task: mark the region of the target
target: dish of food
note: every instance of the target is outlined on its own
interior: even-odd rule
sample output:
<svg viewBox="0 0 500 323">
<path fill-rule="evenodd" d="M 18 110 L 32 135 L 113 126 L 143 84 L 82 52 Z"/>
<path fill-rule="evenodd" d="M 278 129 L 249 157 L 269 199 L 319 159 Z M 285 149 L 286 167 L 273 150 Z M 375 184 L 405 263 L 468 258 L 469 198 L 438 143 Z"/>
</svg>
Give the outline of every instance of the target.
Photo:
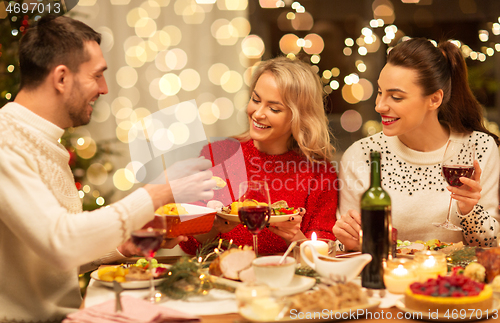
<svg viewBox="0 0 500 323">
<path fill-rule="evenodd" d="M 128 281 L 120 282 L 121 286 L 125 289 L 142 289 L 149 288 L 149 279 L 145 279 L 147 280 L 140 280 Z M 100 279 L 99 280 L 98 270 L 96 270 L 91 273 L 90 277 L 96 281 L 100 284 L 106 287 L 113 288 L 113 281 L 108 281 Z M 155 286 L 159 285 L 163 280 L 164 282 L 165 277 L 154 278 L 153 282 Z"/>
<path fill-rule="evenodd" d="M 298 215 L 299 214 L 298 210 L 296 213 L 284 215 L 274 215 L 270 216 L 269 223 L 284 222 L 288 221 L 290 218 L 290 216 Z M 217 215 L 224 219 L 229 221 L 241 223 L 241 222 L 238 215 L 230 214 L 222 212 L 217 212 Z"/>
<path fill-rule="evenodd" d="M 206 233 L 211 230 L 216 211 L 213 209 L 196 205 L 181 203 L 183 204 L 169 203 L 157 209 L 155 214 L 165 216 L 167 221 L 167 227 L 166 238 L 173 238 L 182 235 L 194 235 Z"/>
<path fill-rule="evenodd" d="M 404 297 L 397 301 L 396 306 L 399 310 L 410 313 L 414 313 L 413 319 L 419 319 L 432 321 L 445 322 L 457 322 L 474 321 L 484 319 L 494 319 L 500 317 L 500 313 L 498 311 L 500 308 L 500 303 L 499 299 L 495 298 L 493 300 L 493 305 L 491 309 L 487 310 L 477 310 L 469 309 L 471 310 L 453 311 L 444 311 L 439 312 L 435 311 L 434 312 L 424 311 L 417 311 L 406 307 L 405 301 Z"/>
<path fill-rule="evenodd" d="M 287 312 L 283 314 L 291 314 L 289 315 L 285 315 L 281 318 L 277 320 L 272 321 L 264 320 L 260 319 L 250 306 L 245 306 L 240 309 L 240 314 L 246 319 L 253 322 L 310 322 L 329 321 L 333 321 L 342 320 L 349 317 L 349 313 L 376 308 L 381 304 L 379 300 L 368 299 L 368 304 L 363 305 L 344 308 L 337 310 L 328 311 L 327 315 L 312 317 L 315 313 L 298 313 L 286 311 Z M 304 315 L 306 314 L 310 314 L 311 317 Z M 347 313 L 343 315 L 343 313 Z"/>
<path fill-rule="evenodd" d="M 448 255 L 454 251 L 462 249 L 464 246 L 462 242 L 454 243 L 450 243 L 442 242 L 437 239 L 431 239 L 426 242 L 420 241 L 411 242 L 406 240 L 406 241 L 397 240 L 397 256 L 413 256 L 417 252 L 421 251 L 428 250 L 440 251 Z"/>
</svg>

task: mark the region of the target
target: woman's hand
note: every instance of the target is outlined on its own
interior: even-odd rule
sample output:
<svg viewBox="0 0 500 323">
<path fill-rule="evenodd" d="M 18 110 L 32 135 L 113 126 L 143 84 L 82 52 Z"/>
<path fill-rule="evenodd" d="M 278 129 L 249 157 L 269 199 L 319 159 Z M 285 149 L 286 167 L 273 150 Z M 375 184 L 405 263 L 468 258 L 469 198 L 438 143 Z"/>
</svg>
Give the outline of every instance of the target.
<svg viewBox="0 0 500 323">
<path fill-rule="evenodd" d="M 239 223 L 237 222 L 229 221 L 222 218 L 217 215 L 216 216 L 214 220 L 213 226 L 211 231 L 216 234 L 221 233 L 226 233 L 230 231 L 236 227 Z M 212 200 L 207 203 L 207 207 L 220 211 L 224 205 L 223 203 L 217 200 Z"/>
<path fill-rule="evenodd" d="M 361 229 L 361 217 L 359 213 L 353 210 L 349 210 L 346 214 L 342 215 L 340 219 L 337 220 L 332 230 L 333 233 L 338 240 L 345 246 L 345 249 L 351 251 L 356 250 L 360 250 L 359 233 Z"/>
<path fill-rule="evenodd" d="M 290 216 L 289 220 L 284 222 L 278 222 L 270 224 L 269 229 L 272 232 L 281 237 L 288 243 L 298 240 L 307 238 L 300 229 L 302 218 L 306 211 L 304 208 L 299 208 L 299 215 Z"/>
<path fill-rule="evenodd" d="M 482 188 L 480 184 L 480 179 L 482 171 L 480 167 L 479 163 L 476 159 L 474 162 L 474 173 L 472 178 L 470 179 L 466 177 L 460 177 L 460 181 L 464 184 L 460 187 L 456 187 L 448 186 L 447 188 L 451 193 L 451 197 L 456 200 L 457 200 L 458 204 L 459 213 L 463 214 L 467 214 L 472 211 L 474 207 L 478 202 L 481 197 Z"/>
<path fill-rule="evenodd" d="M 214 220 L 213 228 L 215 228 L 216 233 L 226 233 L 232 230 L 241 223 L 226 220 L 222 218 L 217 215 Z"/>
</svg>

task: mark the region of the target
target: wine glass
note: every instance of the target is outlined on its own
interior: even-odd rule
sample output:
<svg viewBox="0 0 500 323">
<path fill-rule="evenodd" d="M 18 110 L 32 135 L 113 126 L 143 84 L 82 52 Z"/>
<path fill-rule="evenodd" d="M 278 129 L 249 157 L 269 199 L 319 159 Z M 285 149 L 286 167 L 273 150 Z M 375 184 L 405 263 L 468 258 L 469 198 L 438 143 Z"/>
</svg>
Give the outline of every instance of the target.
<svg viewBox="0 0 500 323">
<path fill-rule="evenodd" d="M 471 178 L 474 172 L 474 168 L 473 164 L 475 157 L 475 148 L 473 144 L 469 142 L 450 140 L 447 145 L 442 164 L 442 174 L 450 186 L 459 187 L 463 185 L 458 178 L 463 177 Z M 450 222 L 450 219 L 452 207 L 452 200 L 451 196 L 446 220 L 442 223 L 433 223 L 435 226 L 454 231 L 462 231 L 462 228 L 455 225 Z"/>
<path fill-rule="evenodd" d="M 267 183 L 263 181 L 246 181 L 239 184 L 239 193 L 238 214 L 240 221 L 253 235 L 253 246 L 256 257 L 258 254 L 258 234 L 268 223 L 270 215 L 270 204 L 269 191 Z"/>
<path fill-rule="evenodd" d="M 155 215 L 155 218 L 140 229 L 132 231 L 132 241 L 136 247 L 140 250 L 144 257 L 148 260 L 149 264 L 148 268 L 150 285 L 149 290 L 150 292 L 147 298 L 151 303 L 155 303 L 161 300 L 161 294 L 157 296 L 153 281 L 153 269 L 151 266 L 151 260 L 155 255 L 156 251 L 161 247 L 166 231 L 167 226 L 166 223 L 166 217 L 161 215 Z"/>
</svg>

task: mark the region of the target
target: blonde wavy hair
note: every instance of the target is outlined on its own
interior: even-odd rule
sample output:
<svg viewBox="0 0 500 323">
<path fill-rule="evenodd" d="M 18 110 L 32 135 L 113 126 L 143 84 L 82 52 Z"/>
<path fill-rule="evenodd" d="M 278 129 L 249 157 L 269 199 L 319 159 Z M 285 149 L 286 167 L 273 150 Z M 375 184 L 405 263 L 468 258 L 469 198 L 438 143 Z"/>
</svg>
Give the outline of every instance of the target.
<svg viewBox="0 0 500 323">
<path fill-rule="evenodd" d="M 332 144 L 334 137 L 329 129 L 328 120 L 324 110 L 323 91 L 319 76 L 313 72 L 310 65 L 299 60 L 294 60 L 284 57 L 279 57 L 261 62 L 254 72 L 250 89 L 252 94 L 259 78 L 264 72 L 270 72 L 274 77 L 284 105 L 290 108 L 292 115 L 291 125 L 292 135 L 288 143 L 288 149 L 295 151 L 304 156 L 310 161 L 314 162 L 323 161 L 332 161 L 335 150 Z M 245 141 L 250 140 L 249 131 L 235 137 L 241 141 Z"/>
</svg>

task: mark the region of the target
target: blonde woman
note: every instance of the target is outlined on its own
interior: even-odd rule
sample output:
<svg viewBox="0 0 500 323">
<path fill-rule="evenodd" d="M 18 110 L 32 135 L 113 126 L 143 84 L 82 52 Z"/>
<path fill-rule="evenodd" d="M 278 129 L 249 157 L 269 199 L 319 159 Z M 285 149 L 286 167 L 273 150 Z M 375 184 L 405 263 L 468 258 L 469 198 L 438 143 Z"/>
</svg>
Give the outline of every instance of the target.
<svg viewBox="0 0 500 323">
<path fill-rule="evenodd" d="M 308 237 L 314 232 L 321 238 L 334 239 L 331 229 L 335 222 L 335 215 L 337 204 L 337 177 L 336 170 L 331 164 L 334 152 L 334 148 L 331 142 L 332 136 L 328 128 L 328 121 L 324 111 L 322 87 L 318 75 L 313 72 L 307 63 L 282 57 L 278 57 L 261 63 L 255 70 L 250 88 L 251 97 L 247 107 L 249 130 L 235 138 L 239 141 L 228 140 L 215 143 L 203 150 L 202 154 L 209 159 L 211 153 L 222 160 L 241 145 L 245 160 L 245 165 L 225 165 L 233 170 L 245 169 L 248 180 L 262 180 L 267 182 L 270 190 L 271 202 L 286 200 L 289 206 L 302 208 L 300 215 L 290 217 L 290 221 L 273 224 L 259 233 L 259 253 L 284 252 L 290 242 Z M 218 237 L 228 240 L 233 238 L 233 243 L 240 245 L 252 245 L 252 234 L 240 224 L 227 221 L 217 217 L 210 233 L 194 237 L 189 237 L 189 241 L 181 243 L 183 250 L 193 255 L 201 242 Z M 220 200 L 222 194 L 216 191 L 213 199 Z M 224 174 L 217 174 L 213 174 L 224 178 Z M 234 186 L 240 183 L 230 183 Z"/>
</svg>

